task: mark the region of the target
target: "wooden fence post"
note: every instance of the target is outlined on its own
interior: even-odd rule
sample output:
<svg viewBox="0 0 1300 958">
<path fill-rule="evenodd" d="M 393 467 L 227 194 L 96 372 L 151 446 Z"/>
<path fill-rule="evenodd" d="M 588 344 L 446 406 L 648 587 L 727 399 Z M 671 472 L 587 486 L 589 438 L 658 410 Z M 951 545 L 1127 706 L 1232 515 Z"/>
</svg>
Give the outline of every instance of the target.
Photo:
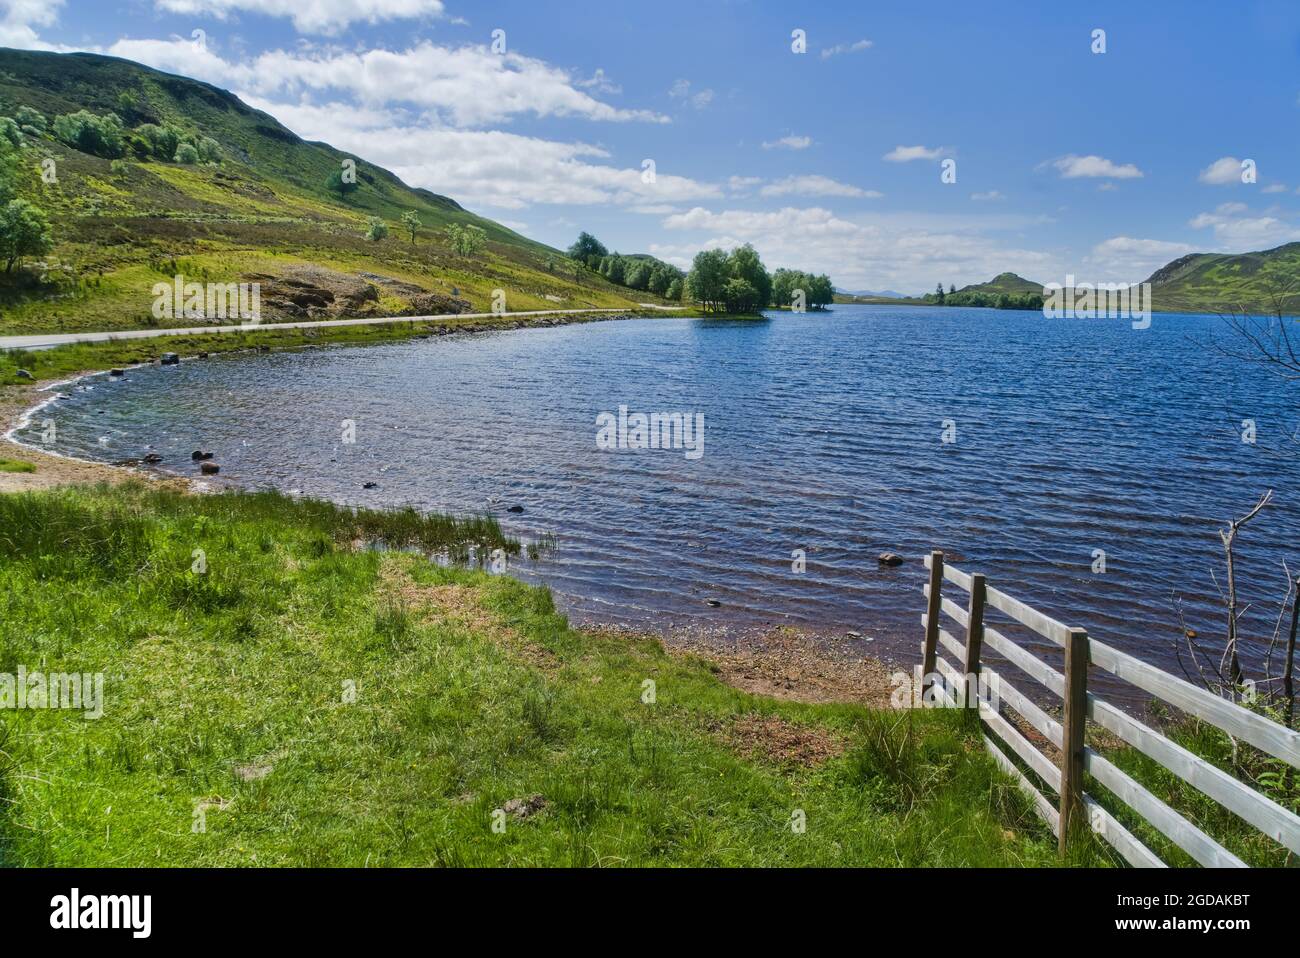
<svg viewBox="0 0 1300 958">
<path fill-rule="evenodd" d="M 936 656 L 939 628 L 941 593 L 944 571 L 944 552 L 935 550 L 930 553 L 929 593 L 927 604 L 927 616 L 922 659 L 921 686 L 920 692 L 923 706 L 925 693 L 931 682 L 930 678 L 936 669 Z"/>
<path fill-rule="evenodd" d="M 1065 651 L 1063 730 L 1061 758 L 1061 787 L 1060 791 L 1058 851 L 1062 857 L 1066 854 L 1069 832 L 1083 812 L 1084 744 L 1087 704 L 1087 674 L 1089 655 L 1089 641 L 1086 631 L 1080 628 L 1071 628 Z"/>
<path fill-rule="evenodd" d="M 965 707 L 978 709 L 978 686 L 971 688 L 972 678 L 978 676 L 983 633 L 983 622 L 986 594 L 986 579 L 983 574 L 975 573 L 971 575 L 971 585 L 968 608 L 968 620 L 962 681 Z"/>
</svg>

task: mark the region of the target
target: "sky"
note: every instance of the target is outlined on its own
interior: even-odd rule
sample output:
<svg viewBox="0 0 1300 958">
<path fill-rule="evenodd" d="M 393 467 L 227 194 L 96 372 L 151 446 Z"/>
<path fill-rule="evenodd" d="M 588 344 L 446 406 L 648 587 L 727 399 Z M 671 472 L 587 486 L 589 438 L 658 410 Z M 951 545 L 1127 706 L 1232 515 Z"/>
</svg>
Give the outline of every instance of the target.
<svg viewBox="0 0 1300 958">
<path fill-rule="evenodd" d="M 0 0 L 0 46 L 112 54 L 225 87 L 306 138 L 328 142 L 541 241 L 564 249 L 584 229 L 621 252 L 648 252 L 685 267 L 699 249 L 753 243 L 767 264 L 829 273 L 840 289 L 916 292 L 986 280 L 1007 269 L 1039 282 L 1132 282 L 1188 252 L 1243 252 L 1300 240 L 1300 9 L 1294 0 L 1141 3 L 865 2 L 787 3 L 733 0 L 580 3 L 447 0 Z"/>
</svg>

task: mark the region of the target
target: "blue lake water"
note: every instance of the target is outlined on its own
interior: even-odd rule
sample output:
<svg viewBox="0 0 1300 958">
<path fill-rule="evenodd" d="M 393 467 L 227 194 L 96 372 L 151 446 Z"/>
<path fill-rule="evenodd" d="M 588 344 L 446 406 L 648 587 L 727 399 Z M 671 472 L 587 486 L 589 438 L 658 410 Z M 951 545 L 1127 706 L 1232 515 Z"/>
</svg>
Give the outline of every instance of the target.
<svg viewBox="0 0 1300 958">
<path fill-rule="evenodd" d="M 558 548 L 546 558 L 511 571 L 550 585 L 573 618 L 655 628 L 791 626 L 823 634 L 863 633 L 876 653 L 903 663 L 915 657 L 923 608 L 921 555 L 940 547 L 963 569 L 986 572 L 990 583 L 1092 635 L 1171 668 L 1183 620 L 1211 644 L 1225 621 L 1213 575 L 1223 582 L 1219 528 L 1272 487 L 1276 502 L 1240 536 L 1238 576 L 1251 608 L 1243 621 L 1248 659 L 1261 655 L 1285 587 L 1281 561 L 1300 571 L 1295 404 L 1300 387 L 1206 347 L 1206 338 L 1227 332 L 1217 317 L 1158 316 L 1142 331 L 1121 320 L 1047 320 L 1033 312 L 840 306 L 826 315 L 774 315 L 765 322 L 670 318 L 611 322 L 423 340 L 382 346 L 227 356 L 131 371 L 121 383 L 93 377 L 37 417 L 55 419 L 62 453 L 109 461 L 159 452 L 165 469 L 192 475 L 191 449 L 213 449 L 226 483 L 277 487 L 350 503 L 497 514 L 508 531 L 527 537 L 554 533 Z M 606 450 L 597 447 L 597 416 L 624 406 L 634 412 L 704 414 L 704 455 L 692 459 L 682 449 Z M 888 549 L 908 558 L 900 568 L 881 568 L 876 555 Z M 1256 421 L 1257 442 L 1242 442 L 1244 419 Z M 341 443 L 343 420 L 355 422 L 356 443 Z M 806 551 L 806 571 L 792 571 L 793 550 Z M 1105 573 L 1094 573 L 1095 550 L 1105 550 Z M 946 421 L 957 441 L 943 442 Z"/>
</svg>

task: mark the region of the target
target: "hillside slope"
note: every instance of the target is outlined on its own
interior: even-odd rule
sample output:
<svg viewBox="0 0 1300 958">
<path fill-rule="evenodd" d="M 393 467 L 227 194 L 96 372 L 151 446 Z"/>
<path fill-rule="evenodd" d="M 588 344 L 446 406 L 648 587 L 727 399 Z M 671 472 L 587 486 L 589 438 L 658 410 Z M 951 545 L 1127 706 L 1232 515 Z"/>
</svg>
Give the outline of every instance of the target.
<svg viewBox="0 0 1300 958">
<path fill-rule="evenodd" d="M 1277 306 L 1293 313 L 1300 307 L 1300 241 L 1268 250 L 1238 254 L 1189 254 L 1173 261 L 1153 273 L 1149 279 L 1156 308 L 1160 310 L 1217 312 L 1233 310 L 1271 312 Z"/>
<path fill-rule="evenodd" d="M 14 164 L 13 190 L 48 212 L 56 245 L 45 261 L 59 266 L 0 282 L 0 332 L 130 328 L 148 325 L 185 325 L 152 318 L 152 286 L 179 273 L 199 282 L 261 281 L 272 294 L 267 319 L 344 315 L 398 315 L 432 311 L 427 307 L 490 309 L 494 289 L 505 290 L 507 310 L 626 305 L 629 292 L 586 270 L 577 272 L 561 253 L 465 210 L 451 198 L 408 186 L 391 172 L 322 143 L 304 141 L 270 116 L 213 86 L 112 57 L 0 49 L 0 118 L 33 108 L 45 117 L 45 130 L 27 128 Z M 82 110 L 121 117 L 128 142 L 118 158 L 74 149 L 52 133 L 54 118 Z M 220 147 L 217 163 L 184 163 L 133 152 L 131 142 L 145 125 L 170 126 L 196 138 L 209 137 Z M 484 230 L 486 244 L 466 256 L 453 251 L 443 231 L 452 224 Z M 356 189 L 343 197 L 328 184 L 349 158 L 356 161 Z M 399 218 L 411 210 L 422 222 L 414 244 L 404 231 Z M 388 236 L 373 242 L 365 238 L 372 216 L 386 221 Z"/>
</svg>

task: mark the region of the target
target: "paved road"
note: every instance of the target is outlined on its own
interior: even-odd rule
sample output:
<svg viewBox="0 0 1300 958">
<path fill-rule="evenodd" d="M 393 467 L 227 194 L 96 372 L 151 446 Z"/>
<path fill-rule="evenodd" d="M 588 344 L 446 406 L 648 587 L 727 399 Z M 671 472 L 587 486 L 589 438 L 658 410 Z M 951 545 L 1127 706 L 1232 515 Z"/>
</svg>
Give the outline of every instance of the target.
<svg viewBox="0 0 1300 958">
<path fill-rule="evenodd" d="M 68 344 L 151 338 L 165 336 L 223 333 L 262 329 L 288 329 L 412 323 L 453 319 L 479 319 L 514 318 L 581 313 L 618 313 L 627 311 L 629 307 L 538 310 L 513 312 L 501 314 L 481 313 L 444 314 L 404 317 L 374 317 L 245 325 L 211 325 L 198 327 L 145 329 L 101 332 L 52 333 L 0 336 L 0 350 L 33 349 L 45 349 Z M 643 308 L 652 308 L 669 312 L 681 310 L 686 307 L 668 307 L 651 304 L 637 304 Z"/>
</svg>

